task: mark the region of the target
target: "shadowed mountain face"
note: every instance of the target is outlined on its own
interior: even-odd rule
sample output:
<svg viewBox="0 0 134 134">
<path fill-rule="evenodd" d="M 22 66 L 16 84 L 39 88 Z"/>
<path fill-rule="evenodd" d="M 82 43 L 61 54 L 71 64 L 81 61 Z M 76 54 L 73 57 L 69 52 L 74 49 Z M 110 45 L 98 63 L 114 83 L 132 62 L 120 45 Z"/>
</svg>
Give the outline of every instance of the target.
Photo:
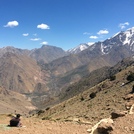
<svg viewBox="0 0 134 134">
<path fill-rule="evenodd" d="M 134 104 L 133 103 L 133 101 L 129 98 L 132 97 L 133 96 L 132 92 L 134 83 L 134 78 L 133 76 L 133 81 L 128 81 L 128 76 L 133 73 L 134 75 L 134 57 L 132 58 L 128 58 L 120 62 L 116 65 L 115 66 L 110 68 L 105 68 L 107 67 L 97 70 L 96 70 L 91 73 L 87 77 L 67 88 L 61 93 L 58 99 L 60 99 L 58 103 L 58 105 L 52 106 L 46 109 L 46 108 L 38 114 L 42 119 L 48 119 L 66 121 L 76 121 L 76 119 L 82 121 L 87 121 L 94 124 L 95 123 L 104 118 L 109 118 L 111 113 L 117 111 L 129 111 L 126 106 Z M 126 98 L 128 94 L 130 97 L 129 97 L 126 102 Z M 113 78 L 109 76 L 114 76 Z M 130 121 L 129 122 L 131 125 Z"/>
<path fill-rule="evenodd" d="M 26 93 L 33 92 L 35 88 L 36 84 L 40 83 L 45 84 L 45 82 L 42 78 L 43 76 L 40 68 L 34 60 L 27 56 L 23 55 L 18 55 L 11 53 L 5 53 L 0 59 L 0 85 L 3 87 L 5 87 L 5 89 L 15 91 L 21 93 Z"/>
</svg>

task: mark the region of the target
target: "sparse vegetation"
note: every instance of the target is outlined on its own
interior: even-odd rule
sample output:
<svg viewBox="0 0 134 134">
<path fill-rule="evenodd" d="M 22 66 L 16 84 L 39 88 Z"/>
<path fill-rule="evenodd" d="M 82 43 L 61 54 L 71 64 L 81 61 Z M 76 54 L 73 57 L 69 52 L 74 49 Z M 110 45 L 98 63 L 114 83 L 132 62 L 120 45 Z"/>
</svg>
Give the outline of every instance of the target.
<svg viewBox="0 0 134 134">
<path fill-rule="evenodd" d="M 48 107 L 45 109 L 46 111 L 50 109 L 50 107 Z"/>
<path fill-rule="evenodd" d="M 82 101 L 84 101 L 84 97 L 82 95 L 80 99 Z"/>
<path fill-rule="evenodd" d="M 120 110 L 126 110 L 123 104 L 125 103 L 125 100 L 123 98 L 126 94 L 130 93 L 133 88 L 132 86 L 134 85 L 133 82 L 126 84 L 125 85 L 121 87 L 121 83 L 126 82 L 126 77 L 128 76 L 128 72 L 134 71 L 132 66 L 130 67 L 124 69 L 126 70 L 123 70 L 114 74 L 115 75 L 112 74 L 111 76 L 116 76 L 116 80 L 114 81 L 109 80 L 111 79 L 106 79 L 106 80 L 99 83 L 94 86 L 92 86 L 92 88 L 89 86 L 87 86 L 85 91 L 80 91 L 82 87 L 85 83 L 85 79 L 83 79 L 83 83 L 79 82 L 77 86 L 73 85 L 72 84 L 71 89 L 70 91 L 64 93 L 69 93 L 67 94 L 77 91 L 75 90 L 79 91 L 80 94 L 76 94 L 75 96 L 68 99 L 54 107 L 53 107 L 44 113 L 43 112 L 44 117 L 50 117 L 55 120 L 58 119 L 62 120 L 69 119 L 69 120 L 75 118 L 82 119 L 80 118 L 85 119 L 84 115 L 86 115 L 86 119 L 91 122 L 94 123 L 99 120 L 103 118 L 109 117 L 112 111 L 118 108 Z M 86 78 L 86 84 L 90 83 L 91 85 L 90 79 L 92 82 L 93 83 L 96 77 L 98 78 L 96 73 L 95 73 L 92 78 L 92 80 L 90 76 Z M 66 118 L 69 117 L 70 115 L 70 118 Z M 73 89 L 76 88 L 76 90 Z M 63 105 L 67 104 L 66 105 L 66 106 Z"/>
<path fill-rule="evenodd" d="M 111 76 L 110 77 L 110 81 L 112 81 L 116 79 L 116 77 L 117 76 L 113 75 Z"/>
<path fill-rule="evenodd" d="M 92 92 L 92 93 L 88 96 L 92 99 L 96 97 L 96 92 Z"/>
<path fill-rule="evenodd" d="M 43 111 L 45 110 L 40 110 L 36 113 L 39 115 L 45 112 Z"/>
<path fill-rule="evenodd" d="M 127 80 L 130 82 L 134 81 L 134 73 L 131 72 L 127 77 Z"/>
<path fill-rule="evenodd" d="M 48 116 L 47 117 L 43 117 L 42 120 L 50 120 L 52 118 Z"/>
</svg>

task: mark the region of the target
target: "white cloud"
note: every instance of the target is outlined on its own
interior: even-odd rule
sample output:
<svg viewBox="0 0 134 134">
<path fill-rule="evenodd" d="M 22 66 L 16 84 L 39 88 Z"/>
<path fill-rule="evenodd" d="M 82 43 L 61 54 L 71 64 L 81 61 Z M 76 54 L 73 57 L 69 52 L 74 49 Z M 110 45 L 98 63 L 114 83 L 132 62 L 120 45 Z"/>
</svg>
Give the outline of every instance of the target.
<svg viewBox="0 0 134 134">
<path fill-rule="evenodd" d="M 101 30 L 96 34 L 100 35 L 104 34 L 108 34 L 110 32 L 107 30 Z"/>
<path fill-rule="evenodd" d="M 25 36 L 28 36 L 30 34 L 28 33 L 25 33 L 21 35 Z"/>
<path fill-rule="evenodd" d="M 120 23 L 119 26 L 121 29 L 127 28 L 125 27 L 129 25 L 129 22 L 124 22 L 126 23 Z"/>
<path fill-rule="evenodd" d="M 10 21 L 3 27 L 14 27 L 19 25 L 20 24 L 16 21 Z"/>
<path fill-rule="evenodd" d="M 91 36 L 88 38 L 93 39 L 97 39 L 99 37 L 95 36 Z"/>
<path fill-rule="evenodd" d="M 50 29 L 50 28 L 47 24 L 43 24 L 43 23 L 39 25 L 37 25 L 37 28 L 44 29 Z"/>
<path fill-rule="evenodd" d="M 46 45 L 49 43 L 45 41 L 39 44 Z"/>
<path fill-rule="evenodd" d="M 42 39 L 38 38 L 32 38 L 29 40 L 34 41 L 38 41 Z"/>
</svg>

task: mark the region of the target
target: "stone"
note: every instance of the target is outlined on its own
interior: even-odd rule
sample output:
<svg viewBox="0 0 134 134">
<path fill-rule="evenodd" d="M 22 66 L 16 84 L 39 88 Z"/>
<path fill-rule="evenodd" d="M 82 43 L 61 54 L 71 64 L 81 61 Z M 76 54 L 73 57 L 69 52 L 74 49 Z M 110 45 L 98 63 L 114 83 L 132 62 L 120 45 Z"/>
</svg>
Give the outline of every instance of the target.
<svg viewBox="0 0 134 134">
<path fill-rule="evenodd" d="M 108 134 L 110 130 L 111 132 L 113 129 L 113 120 L 109 118 L 105 118 L 107 119 L 103 119 L 101 120 L 95 125 L 90 129 L 87 130 L 87 132 L 89 132 L 91 134 Z M 104 133 L 105 130 L 106 133 Z"/>
<path fill-rule="evenodd" d="M 111 115 L 111 119 L 115 119 L 119 117 L 122 117 L 126 115 L 126 113 L 124 112 L 114 111 L 116 112 L 112 112 Z"/>
<path fill-rule="evenodd" d="M 99 124 L 97 130 L 98 130 L 98 134 L 109 134 L 109 132 L 113 130 L 113 126 L 112 123 L 109 122 L 105 123 L 107 122 L 103 122 Z"/>
</svg>

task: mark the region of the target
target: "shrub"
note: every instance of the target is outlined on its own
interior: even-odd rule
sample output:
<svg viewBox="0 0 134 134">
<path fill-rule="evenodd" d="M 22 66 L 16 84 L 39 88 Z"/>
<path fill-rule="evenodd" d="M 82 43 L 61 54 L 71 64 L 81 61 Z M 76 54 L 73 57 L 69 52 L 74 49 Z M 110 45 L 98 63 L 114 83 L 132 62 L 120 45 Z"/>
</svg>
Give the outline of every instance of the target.
<svg viewBox="0 0 134 134">
<path fill-rule="evenodd" d="M 112 76 L 110 76 L 110 81 L 112 81 L 116 79 L 116 76 L 114 75 Z"/>
<path fill-rule="evenodd" d="M 46 111 L 50 109 L 50 107 L 48 107 L 45 109 Z"/>
<path fill-rule="evenodd" d="M 52 118 L 48 116 L 49 117 L 43 117 L 42 120 L 50 120 Z"/>
<path fill-rule="evenodd" d="M 84 97 L 82 95 L 80 99 L 82 101 L 84 101 Z"/>
<path fill-rule="evenodd" d="M 96 94 L 97 93 L 93 92 L 88 96 L 92 99 L 96 97 Z"/>
<path fill-rule="evenodd" d="M 38 113 L 39 116 L 42 112 L 43 113 L 45 112 L 43 110 L 39 110 Z"/>
<path fill-rule="evenodd" d="M 134 81 L 134 73 L 130 73 L 127 77 L 127 80 L 130 82 Z"/>
</svg>

